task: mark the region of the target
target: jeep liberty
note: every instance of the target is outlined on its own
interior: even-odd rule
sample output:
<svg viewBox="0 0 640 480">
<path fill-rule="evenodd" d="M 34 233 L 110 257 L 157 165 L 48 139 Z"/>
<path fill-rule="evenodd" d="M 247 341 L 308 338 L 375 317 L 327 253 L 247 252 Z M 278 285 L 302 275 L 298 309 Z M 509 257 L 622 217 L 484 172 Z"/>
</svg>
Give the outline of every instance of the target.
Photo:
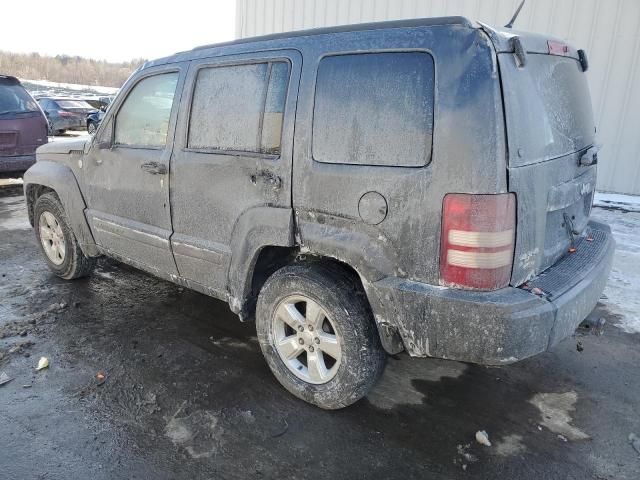
<svg viewBox="0 0 640 480">
<path fill-rule="evenodd" d="M 404 351 L 415 357 L 433 357 L 490 365 L 506 365 L 547 350 L 571 334 L 594 307 L 607 281 L 615 246 L 608 226 L 589 220 L 596 181 L 597 149 L 584 52 L 553 38 L 475 23 L 459 16 L 345 26 L 272 35 L 207 46 L 146 63 L 127 80 L 92 138 L 48 144 L 37 149 L 37 161 L 23 177 L 30 221 L 51 271 L 70 280 L 90 274 L 97 256 L 106 255 L 183 286 L 226 301 L 242 320 L 255 320 L 259 343 L 271 370 L 284 387 L 299 398 L 326 409 L 342 408 L 365 396 L 383 371 L 386 355 Z"/>
</svg>

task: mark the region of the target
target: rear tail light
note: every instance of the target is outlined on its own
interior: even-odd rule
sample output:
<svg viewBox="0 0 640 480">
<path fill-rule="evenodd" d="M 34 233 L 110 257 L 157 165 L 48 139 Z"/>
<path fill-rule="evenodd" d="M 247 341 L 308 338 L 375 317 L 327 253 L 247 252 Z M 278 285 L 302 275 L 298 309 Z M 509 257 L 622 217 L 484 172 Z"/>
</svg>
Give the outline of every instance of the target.
<svg viewBox="0 0 640 480">
<path fill-rule="evenodd" d="M 61 110 L 57 112 L 60 117 L 72 117 L 76 115 L 75 113 L 62 110 Z"/>
<path fill-rule="evenodd" d="M 508 286 L 511 275 L 514 251 L 516 212 L 515 208 L 516 200 L 514 194 L 481 195 L 461 194 L 447 194 L 443 202 L 443 220 L 441 244 L 440 269 L 441 284 L 451 287 L 482 290 L 494 290 Z"/>
</svg>

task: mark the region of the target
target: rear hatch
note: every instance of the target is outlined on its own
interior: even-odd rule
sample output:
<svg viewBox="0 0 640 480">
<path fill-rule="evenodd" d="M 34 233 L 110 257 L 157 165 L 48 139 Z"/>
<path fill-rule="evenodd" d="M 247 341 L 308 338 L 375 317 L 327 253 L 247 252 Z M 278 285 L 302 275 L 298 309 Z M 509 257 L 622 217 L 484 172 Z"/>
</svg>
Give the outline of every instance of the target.
<svg viewBox="0 0 640 480">
<path fill-rule="evenodd" d="M 37 147 L 47 142 L 47 123 L 42 111 L 36 102 L 26 91 L 14 77 L 0 76 L 0 156 L 11 156 L 32 155 Z"/>
<path fill-rule="evenodd" d="M 594 154 L 595 130 L 590 95 L 585 74 L 586 62 L 576 50 L 560 41 L 522 32 L 492 30 L 491 35 L 497 50 L 502 83 L 508 144 L 508 174 L 509 190 L 517 195 L 517 226 L 515 254 L 511 282 L 515 287 L 540 274 L 574 249 L 586 235 L 596 182 L 596 165 L 581 165 L 581 158 L 596 160 Z"/>
</svg>

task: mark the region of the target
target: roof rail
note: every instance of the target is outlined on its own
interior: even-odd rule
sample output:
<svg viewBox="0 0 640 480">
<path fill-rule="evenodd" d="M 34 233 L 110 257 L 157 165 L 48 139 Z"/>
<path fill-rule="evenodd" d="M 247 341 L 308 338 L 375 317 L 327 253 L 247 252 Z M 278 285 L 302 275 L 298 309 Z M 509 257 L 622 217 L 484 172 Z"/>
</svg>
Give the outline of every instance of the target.
<svg viewBox="0 0 640 480">
<path fill-rule="evenodd" d="M 447 25 L 460 25 L 472 28 L 472 24 L 467 18 L 460 16 L 451 16 L 447 17 L 440 17 L 374 22 L 310 29 L 278 33 L 261 36 L 243 38 L 232 41 L 195 47 L 190 51 L 194 51 L 224 46 L 289 38 L 337 33 L 394 28 L 406 28 L 426 26 Z"/>
</svg>

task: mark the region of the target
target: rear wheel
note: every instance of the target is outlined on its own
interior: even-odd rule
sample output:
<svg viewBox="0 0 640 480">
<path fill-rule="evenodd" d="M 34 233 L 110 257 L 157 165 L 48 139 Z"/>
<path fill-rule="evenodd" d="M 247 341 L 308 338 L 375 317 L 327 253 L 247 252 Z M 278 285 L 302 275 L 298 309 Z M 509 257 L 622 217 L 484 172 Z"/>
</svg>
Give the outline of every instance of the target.
<svg viewBox="0 0 640 480">
<path fill-rule="evenodd" d="M 256 319 L 258 336 L 263 353 L 273 373 L 283 386 L 297 397 L 325 409 L 336 409 L 345 407 L 364 397 L 383 372 L 386 357 L 364 295 L 344 272 L 317 264 L 285 266 L 267 280 L 259 295 Z"/>
<path fill-rule="evenodd" d="M 97 129 L 96 123 L 92 121 L 89 121 L 87 125 L 87 130 L 90 135 L 94 135 Z"/>
<path fill-rule="evenodd" d="M 45 193 L 36 200 L 34 211 L 34 221 L 35 233 L 49 268 L 58 276 L 65 279 L 74 279 L 88 275 L 92 270 L 95 264 L 95 259 L 86 257 L 83 253 L 70 226 L 69 221 L 59 200 L 54 193 Z"/>
</svg>

